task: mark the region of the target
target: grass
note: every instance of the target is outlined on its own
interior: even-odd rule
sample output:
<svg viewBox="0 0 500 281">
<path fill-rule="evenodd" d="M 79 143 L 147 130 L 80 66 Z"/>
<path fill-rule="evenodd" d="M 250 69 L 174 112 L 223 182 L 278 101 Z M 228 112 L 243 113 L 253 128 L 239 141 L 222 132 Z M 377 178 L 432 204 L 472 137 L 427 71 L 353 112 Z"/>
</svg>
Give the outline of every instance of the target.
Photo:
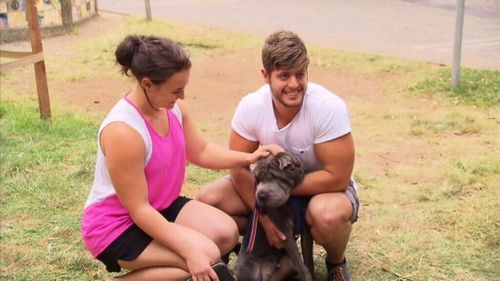
<svg viewBox="0 0 500 281">
<path fill-rule="evenodd" d="M 485 107 L 492 107 L 500 104 L 500 71 L 488 70 L 481 70 L 466 68 L 461 68 L 460 85 L 454 89 L 451 84 L 451 71 L 450 67 L 439 66 L 411 60 L 403 60 L 395 58 L 336 50 L 316 46 L 311 48 L 312 63 L 317 67 L 322 68 L 334 67 L 352 71 L 366 78 L 375 77 L 392 77 L 385 84 L 387 89 L 414 96 L 445 97 L 453 104 L 464 104 Z"/>
<path fill-rule="evenodd" d="M 91 184 L 95 151 L 94 136 L 98 121 L 68 113 L 60 116 L 55 116 L 52 122 L 41 121 L 35 107 L 15 104 L 9 101 L 3 101 L 1 105 L 1 138 L 2 156 L 0 209 L 1 216 L 1 266 L 2 280 L 76 280 L 71 276 L 79 276 L 80 280 L 89 280 L 93 274 L 91 269 L 87 274 L 77 271 L 93 268 L 99 271 L 97 266 L 91 260 L 85 259 L 79 233 L 79 224 L 81 210 L 87 187 Z"/>
<path fill-rule="evenodd" d="M 320 47 L 311 47 L 312 67 L 328 71 L 338 69 L 355 76 L 376 81 L 386 93 L 382 102 L 349 99 L 356 136 L 357 154 L 355 177 L 360 185 L 361 208 L 359 221 L 354 228 L 347 254 L 355 280 L 500 280 L 500 222 L 499 209 L 500 173 L 499 142 L 500 137 L 499 104 L 499 71 L 463 69 L 462 87 L 454 91 L 449 86 L 449 68 L 412 61 L 341 51 Z M 53 121 L 47 122 L 39 120 L 34 89 L 26 95 L 18 95 L 16 90 L 31 73 L 21 68 L 1 76 L 0 131 L 0 280 L 103 280 L 110 277 L 101 264 L 92 260 L 82 244 L 80 234 L 80 215 L 93 178 L 96 143 L 95 137 L 102 115 L 65 109 L 53 103 Z M 228 55 L 237 57 L 240 50 L 260 48 L 262 38 L 162 21 L 148 21 L 132 18 L 111 33 L 98 36 L 73 48 L 75 52 L 70 59 L 46 55 L 50 87 L 99 77 L 118 78 L 117 71 L 112 71 L 114 46 L 128 33 L 142 33 L 164 35 L 174 39 L 188 49 L 194 61 L 210 56 Z M 224 172 L 210 171 L 188 165 L 185 194 L 194 196 L 200 186 L 221 176 Z M 213 125 L 201 123 L 200 129 L 204 134 L 213 129 Z M 323 252 L 317 251 L 316 261 L 320 264 Z M 325 274 L 321 263 L 317 269 L 320 277 Z"/>
<path fill-rule="evenodd" d="M 451 72 L 449 68 L 446 68 L 438 70 L 429 77 L 425 78 L 409 88 L 410 92 L 429 95 L 442 94 L 450 97 L 455 104 L 462 103 L 473 105 L 479 105 L 488 107 L 500 104 L 500 71 L 484 71 L 472 69 L 462 69 L 460 85 L 457 89 L 451 86 Z"/>
</svg>

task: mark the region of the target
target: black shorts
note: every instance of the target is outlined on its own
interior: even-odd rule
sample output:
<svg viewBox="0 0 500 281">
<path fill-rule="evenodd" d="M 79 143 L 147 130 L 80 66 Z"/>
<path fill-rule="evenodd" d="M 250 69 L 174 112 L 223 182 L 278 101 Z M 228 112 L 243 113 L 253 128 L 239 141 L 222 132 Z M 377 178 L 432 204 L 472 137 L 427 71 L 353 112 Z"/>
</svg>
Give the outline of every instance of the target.
<svg viewBox="0 0 500 281">
<path fill-rule="evenodd" d="M 130 261 L 136 259 L 153 240 L 150 236 L 143 231 L 135 224 L 133 224 L 118 237 L 101 253 L 96 258 L 104 263 L 108 272 L 120 272 L 121 268 L 118 263 L 118 260 Z M 181 196 L 174 200 L 169 207 L 159 212 L 169 221 L 174 222 L 184 205 L 192 199 Z"/>
</svg>

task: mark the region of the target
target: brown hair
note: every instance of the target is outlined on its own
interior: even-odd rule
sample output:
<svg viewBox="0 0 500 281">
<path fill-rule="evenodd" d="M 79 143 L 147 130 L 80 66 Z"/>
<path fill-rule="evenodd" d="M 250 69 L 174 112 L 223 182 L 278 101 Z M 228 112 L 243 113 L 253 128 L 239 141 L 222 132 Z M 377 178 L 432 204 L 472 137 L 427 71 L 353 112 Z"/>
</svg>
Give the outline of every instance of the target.
<svg viewBox="0 0 500 281">
<path fill-rule="evenodd" d="M 307 68 L 309 61 L 307 50 L 303 41 L 294 33 L 290 31 L 278 31 L 271 34 L 266 38 L 262 51 L 262 61 L 264 69 L 269 73 L 277 69 L 283 68 L 302 67 Z"/>
<path fill-rule="evenodd" d="M 139 81 L 145 78 L 149 78 L 155 84 L 159 84 L 165 81 L 179 71 L 190 69 L 191 63 L 189 57 L 179 45 L 170 39 L 153 36 L 133 35 L 129 35 L 119 44 L 115 52 L 116 62 L 121 65 L 121 72 L 125 75 L 130 77 L 133 76 Z"/>
</svg>

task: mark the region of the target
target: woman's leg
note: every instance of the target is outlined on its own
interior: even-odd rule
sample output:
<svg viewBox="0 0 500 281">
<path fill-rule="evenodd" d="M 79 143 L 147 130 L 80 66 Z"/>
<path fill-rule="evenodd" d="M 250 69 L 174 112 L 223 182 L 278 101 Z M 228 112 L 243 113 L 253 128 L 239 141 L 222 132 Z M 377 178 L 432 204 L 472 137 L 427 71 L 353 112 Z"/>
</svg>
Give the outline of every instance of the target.
<svg viewBox="0 0 500 281">
<path fill-rule="evenodd" d="M 187 202 L 179 213 L 175 222 L 182 228 L 183 235 L 195 244 L 200 253 L 207 255 L 212 262 L 219 260 L 221 255 L 227 253 L 233 248 L 237 241 L 238 237 L 237 227 L 234 221 L 225 213 L 215 208 L 195 200 Z M 120 280 L 184 280 L 188 278 L 189 274 L 184 259 L 157 242 L 153 240 L 139 256 L 139 257 L 132 261 L 128 261 L 118 260 L 121 267 L 132 270 L 131 272 L 118 278 Z"/>
<path fill-rule="evenodd" d="M 122 281 L 131 280 L 144 280 L 159 281 L 166 280 L 164 281 L 176 280 L 183 281 L 189 278 L 189 273 L 179 268 L 171 267 L 150 267 L 142 269 L 134 270 L 129 273 L 111 280 L 118 280 Z"/>
<path fill-rule="evenodd" d="M 132 271 L 118 278 L 120 280 L 184 280 L 190 276 L 184 259 L 156 241 L 154 239 L 137 258 L 131 261 L 119 260 L 118 262 L 121 267 L 132 270 Z M 220 256 L 220 251 L 216 244 L 198 231 L 179 225 L 183 236 L 189 240 L 195 247 L 199 251 L 200 255 L 206 255 L 212 261 L 217 261 Z"/>
<path fill-rule="evenodd" d="M 200 232 L 214 242 L 219 248 L 222 255 L 227 253 L 234 248 L 238 240 L 238 227 L 232 218 L 221 210 L 196 200 L 192 200 L 185 205 L 177 217 L 175 222 Z"/>
<path fill-rule="evenodd" d="M 250 212 L 236 190 L 230 177 L 223 177 L 204 186 L 198 194 L 196 199 L 207 204 L 215 207 L 230 215 L 236 222 L 241 233 L 243 233 L 247 225 L 247 217 Z"/>
</svg>

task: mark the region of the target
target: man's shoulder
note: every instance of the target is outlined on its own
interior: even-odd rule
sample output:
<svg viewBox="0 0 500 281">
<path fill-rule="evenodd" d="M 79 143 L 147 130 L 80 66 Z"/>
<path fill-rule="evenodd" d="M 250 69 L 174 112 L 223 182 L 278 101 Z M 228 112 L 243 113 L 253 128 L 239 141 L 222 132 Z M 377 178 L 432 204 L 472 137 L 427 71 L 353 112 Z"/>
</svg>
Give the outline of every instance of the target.
<svg viewBox="0 0 500 281">
<path fill-rule="evenodd" d="M 261 87 L 255 91 L 250 93 L 246 95 L 241 99 L 241 103 L 245 103 L 244 104 L 257 106 L 267 102 L 269 97 L 271 94 L 269 87 L 270 86 L 266 84 Z"/>
<path fill-rule="evenodd" d="M 330 106 L 333 105 L 338 105 L 345 106 L 343 99 L 325 87 L 321 85 L 309 82 L 308 87 L 308 91 L 307 89 L 308 99 L 305 100 L 312 106 L 317 106 L 326 105 Z"/>
</svg>

